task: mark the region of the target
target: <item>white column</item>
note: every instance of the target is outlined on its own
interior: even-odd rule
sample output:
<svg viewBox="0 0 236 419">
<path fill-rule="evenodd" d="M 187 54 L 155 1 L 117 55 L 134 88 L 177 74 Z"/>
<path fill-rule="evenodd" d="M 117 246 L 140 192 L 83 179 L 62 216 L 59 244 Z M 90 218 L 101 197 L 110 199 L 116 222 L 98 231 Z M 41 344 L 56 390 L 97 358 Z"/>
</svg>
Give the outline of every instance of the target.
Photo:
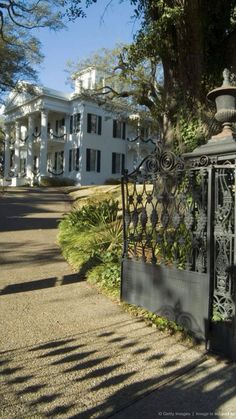
<svg viewBox="0 0 236 419">
<path fill-rule="evenodd" d="M 4 177 L 7 178 L 9 177 L 10 165 L 10 128 L 11 127 L 7 126 L 5 128 L 5 142 L 4 159 Z"/>
<path fill-rule="evenodd" d="M 26 172 L 27 178 L 32 179 L 33 179 L 33 136 L 35 124 L 35 119 L 33 115 L 29 115 L 28 120 L 28 138 L 26 143 L 27 145 L 26 167 Z"/>
<path fill-rule="evenodd" d="M 41 112 L 41 129 L 40 148 L 40 162 L 39 166 L 40 178 L 47 176 L 47 133 L 48 115 L 48 111 L 43 109 Z"/>
<path fill-rule="evenodd" d="M 21 130 L 21 126 L 19 121 L 16 121 L 15 124 L 15 144 L 14 163 L 14 168 L 15 176 L 17 177 L 20 171 L 20 140 Z"/>
<path fill-rule="evenodd" d="M 64 148 L 64 160 L 63 164 L 64 170 L 64 177 L 68 177 L 69 175 L 69 157 L 70 141 L 69 143 L 70 135 L 70 114 L 66 114 L 65 119 L 65 128 L 66 132 Z"/>
</svg>

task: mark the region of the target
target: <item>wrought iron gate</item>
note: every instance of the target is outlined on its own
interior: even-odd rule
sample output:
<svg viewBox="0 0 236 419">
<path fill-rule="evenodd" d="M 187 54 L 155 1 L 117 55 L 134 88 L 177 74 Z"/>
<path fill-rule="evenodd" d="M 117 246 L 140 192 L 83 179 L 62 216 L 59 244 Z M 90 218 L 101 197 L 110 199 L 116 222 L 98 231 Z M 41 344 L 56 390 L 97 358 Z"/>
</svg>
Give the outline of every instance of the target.
<svg viewBox="0 0 236 419">
<path fill-rule="evenodd" d="M 132 173 L 124 173 L 122 183 L 124 233 L 124 248 L 122 266 L 122 285 L 121 298 L 130 303 L 142 306 L 155 313 L 166 317 L 184 326 L 198 337 L 207 341 L 210 339 L 210 347 L 216 351 L 219 343 L 217 327 L 224 325 L 224 335 L 226 325 L 230 330 L 229 339 L 234 339 L 233 324 L 235 311 L 234 268 L 236 248 L 235 239 L 235 160 L 213 160 L 206 156 L 202 156 L 194 160 L 184 160 L 170 152 L 163 150 L 159 142 L 153 153 L 146 157 Z"/>
</svg>

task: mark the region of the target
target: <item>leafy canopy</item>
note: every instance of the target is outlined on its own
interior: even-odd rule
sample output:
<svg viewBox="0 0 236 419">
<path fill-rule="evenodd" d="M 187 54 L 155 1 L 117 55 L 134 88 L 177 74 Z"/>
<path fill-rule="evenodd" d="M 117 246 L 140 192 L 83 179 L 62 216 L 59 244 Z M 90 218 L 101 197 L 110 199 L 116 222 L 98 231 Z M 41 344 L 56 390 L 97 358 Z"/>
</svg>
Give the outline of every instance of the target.
<svg viewBox="0 0 236 419">
<path fill-rule="evenodd" d="M 14 88 L 19 80 L 36 81 L 37 77 L 37 73 L 34 66 L 38 65 L 41 61 L 43 57 L 40 51 L 40 43 L 34 35 L 32 29 L 48 27 L 53 30 L 57 30 L 64 27 L 63 18 L 62 20 L 64 0 L 36 0 L 32 1 L 24 0 L 2 0 L 0 3 L 0 100 L 3 101 L 5 93 Z"/>
<path fill-rule="evenodd" d="M 172 144 L 187 132 L 186 126 L 194 120 L 192 136 L 197 132 L 201 133 L 199 139 L 203 140 L 209 121 L 212 117 L 208 115 L 206 100 L 206 95 L 208 91 L 222 83 L 222 72 L 225 67 L 236 73 L 236 56 L 235 52 L 236 32 L 236 0 L 197 0 L 129 0 L 134 8 L 134 16 L 140 19 L 140 28 L 135 35 L 133 43 L 120 54 L 119 68 L 121 77 L 126 80 L 130 80 L 134 88 L 130 94 L 140 104 L 146 106 L 158 121 L 163 140 L 168 144 Z M 70 1 L 80 8 L 84 6 L 84 10 L 95 1 L 91 2 L 80 1 L 76 2 Z M 163 76 L 162 83 L 159 83 L 160 79 L 158 73 Z M 131 92 L 124 91 L 125 96 Z M 160 63 L 162 67 L 162 75 L 160 71 Z M 191 138 L 191 145 L 195 145 Z M 186 140 L 190 136 L 189 131 Z"/>
</svg>

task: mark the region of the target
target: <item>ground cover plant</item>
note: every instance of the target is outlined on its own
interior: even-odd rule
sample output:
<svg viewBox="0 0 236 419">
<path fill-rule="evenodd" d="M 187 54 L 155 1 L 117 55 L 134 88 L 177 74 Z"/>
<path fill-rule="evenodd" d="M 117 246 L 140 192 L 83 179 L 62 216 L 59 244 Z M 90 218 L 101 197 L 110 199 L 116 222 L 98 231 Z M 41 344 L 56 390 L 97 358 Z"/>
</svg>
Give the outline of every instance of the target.
<svg viewBox="0 0 236 419">
<path fill-rule="evenodd" d="M 120 261 L 122 250 L 122 221 L 118 215 L 119 209 L 119 202 L 111 198 L 98 201 L 91 199 L 85 202 L 82 207 L 75 208 L 63 218 L 59 226 L 59 233 L 58 240 L 65 258 L 80 275 L 89 281 L 98 284 L 110 292 L 114 295 L 118 296 L 120 287 Z"/>
<path fill-rule="evenodd" d="M 123 225 L 121 213 L 121 200 L 116 188 L 112 193 L 107 193 L 96 190 L 96 194 L 86 198 L 81 187 L 81 195 L 84 197 L 74 202 L 73 209 L 63 219 L 59 225 L 59 230 L 58 241 L 63 253 L 64 257 L 78 274 L 79 279 L 85 279 L 89 282 L 96 285 L 102 292 L 120 302 L 121 266 L 121 261 L 123 246 Z M 171 321 L 161 317 L 142 308 L 121 302 L 123 309 L 133 315 L 142 319 L 149 325 L 156 328 L 161 331 L 167 331 L 172 334 L 175 333 L 182 339 L 189 338 L 184 328 Z"/>
</svg>

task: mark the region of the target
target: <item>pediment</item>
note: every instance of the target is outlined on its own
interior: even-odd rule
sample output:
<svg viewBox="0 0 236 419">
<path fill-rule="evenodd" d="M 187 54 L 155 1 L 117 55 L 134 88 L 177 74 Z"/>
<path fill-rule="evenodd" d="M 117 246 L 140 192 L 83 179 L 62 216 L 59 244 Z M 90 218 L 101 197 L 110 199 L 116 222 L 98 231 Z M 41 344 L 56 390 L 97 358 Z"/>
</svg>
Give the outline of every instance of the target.
<svg viewBox="0 0 236 419">
<path fill-rule="evenodd" d="M 36 98 L 39 94 L 39 90 L 35 88 L 35 90 L 32 86 L 28 89 L 24 89 L 24 91 L 15 91 L 11 93 L 10 94 L 7 100 L 5 108 L 5 112 L 7 112 L 17 107 L 19 107 L 23 105 L 31 100 Z"/>
</svg>

